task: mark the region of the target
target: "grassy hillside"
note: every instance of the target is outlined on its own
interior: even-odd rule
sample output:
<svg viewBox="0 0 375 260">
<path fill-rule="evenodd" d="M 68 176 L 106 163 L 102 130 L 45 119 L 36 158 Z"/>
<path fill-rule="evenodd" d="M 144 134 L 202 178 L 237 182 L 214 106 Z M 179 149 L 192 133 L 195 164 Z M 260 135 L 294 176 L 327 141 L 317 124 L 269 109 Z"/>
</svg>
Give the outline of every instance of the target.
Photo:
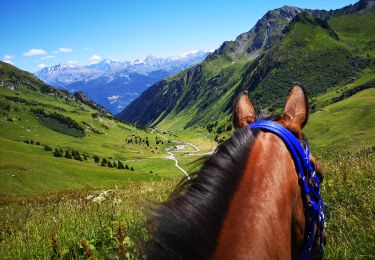
<svg viewBox="0 0 375 260">
<path fill-rule="evenodd" d="M 375 57 L 375 36 L 374 32 L 375 20 L 375 6 L 373 5 L 372 7 L 362 12 L 341 16 L 334 17 L 328 21 L 330 25 L 335 31 L 343 42 L 358 53 L 362 54 L 364 53 Z"/>
<path fill-rule="evenodd" d="M 352 150 L 358 150 L 364 147 L 375 147 L 375 127 L 373 122 L 375 121 L 375 111 L 374 107 L 375 101 L 375 89 L 366 89 L 344 100 L 327 106 L 311 115 L 308 126 L 306 127 L 305 132 L 314 148 L 325 149 L 336 149 L 349 151 Z"/>
<path fill-rule="evenodd" d="M 310 100 L 312 111 L 315 111 L 320 109 L 323 107 L 349 97 L 362 90 L 375 87 L 375 67 L 372 65 L 362 71 L 359 77 L 354 81 L 349 83 L 345 83 L 341 85 L 331 88 L 318 96 L 309 99 Z"/>
<path fill-rule="evenodd" d="M 167 154 L 163 149 L 174 145 L 167 139 L 180 138 L 166 134 L 153 133 L 148 130 L 142 130 L 116 120 L 109 114 L 92 108 L 68 94 L 50 87 L 41 82 L 28 73 L 21 71 L 7 63 L 0 63 L 0 78 L 2 86 L 0 90 L 0 152 L 1 156 L 0 165 L 2 181 L 0 187 L 1 196 L 12 196 L 36 194 L 73 189 L 121 188 L 129 186 L 132 182 L 159 180 L 163 178 L 178 178 L 183 175 L 174 165 L 175 161 L 166 159 Z M 119 162 L 130 169 L 119 169 Z M 61 153 L 61 157 L 55 157 L 56 150 Z M 77 150 L 79 157 L 74 159 Z M 207 138 L 207 143 L 214 143 Z M 99 162 L 94 162 L 97 155 Z M 211 150 L 211 147 L 202 149 Z"/>
</svg>

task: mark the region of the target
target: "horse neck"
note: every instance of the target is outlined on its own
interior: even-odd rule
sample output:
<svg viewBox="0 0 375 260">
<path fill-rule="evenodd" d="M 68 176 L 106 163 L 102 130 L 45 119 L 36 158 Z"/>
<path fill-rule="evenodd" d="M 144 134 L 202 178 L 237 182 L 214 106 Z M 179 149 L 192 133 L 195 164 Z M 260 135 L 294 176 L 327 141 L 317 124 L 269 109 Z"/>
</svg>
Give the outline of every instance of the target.
<svg viewBox="0 0 375 260">
<path fill-rule="evenodd" d="M 214 252 L 214 258 L 233 259 L 239 259 L 251 257 L 256 259 L 261 258 L 289 258 L 296 257 L 301 249 L 304 235 L 305 223 L 301 193 L 293 160 L 281 139 L 270 133 L 260 133 L 257 138 L 248 157 L 243 176 L 231 201 L 218 239 L 217 246 Z"/>
</svg>

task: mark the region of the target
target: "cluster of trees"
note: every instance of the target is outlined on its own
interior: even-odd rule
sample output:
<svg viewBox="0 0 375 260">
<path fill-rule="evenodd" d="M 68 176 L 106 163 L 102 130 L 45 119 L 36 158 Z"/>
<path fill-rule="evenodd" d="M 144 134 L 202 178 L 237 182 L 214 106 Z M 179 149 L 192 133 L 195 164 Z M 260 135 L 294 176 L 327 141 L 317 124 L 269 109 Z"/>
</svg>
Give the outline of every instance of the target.
<svg viewBox="0 0 375 260">
<path fill-rule="evenodd" d="M 38 141 L 35 141 L 31 139 L 29 140 L 24 140 L 24 143 L 29 144 L 41 145 L 42 144 Z"/>
<path fill-rule="evenodd" d="M 159 175 L 155 172 L 155 173 L 151 170 L 148 172 L 151 174 Z"/>
<path fill-rule="evenodd" d="M 53 112 L 48 114 L 43 110 L 45 109 L 33 109 L 32 112 L 38 115 L 49 118 L 54 119 L 63 124 L 68 126 L 69 128 L 73 128 L 78 130 L 82 132 L 84 132 L 84 130 L 76 121 L 69 117 L 64 116 L 55 112 Z"/>
<path fill-rule="evenodd" d="M 141 136 L 133 135 L 132 136 L 127 138 L 126 142 L 129 144 L 131 143 L 138 144 L 144 144 L 149 147 L 150 146 L 150 142 L 148 138 L 149 137 L 142 138 Z M 155 143 L 156 145 L 163 144 L 165 143 L 156 136 L 155 141 Z"/>
<path fill-rule="evenodd" d="M 1 102 L 0 105 L 0 109 L 2 110 L 11 111 L 11 106 L 7 103 L 3 102 L 5 103 Z"/>
<path fill-rule="evenodd" d="M 214 123 L 208 124 L 206 128 L 207 128 L 208 132 L 213 132 L 217 134 L 220 134 L 226 132 L 230 132 L 232 129 L 232 125 L 230 123 L 221 125 L 218 128 L 218 121 L 217 121 Z"/>
<path fill-rule="evenodd" d="M 46 126 L 55 131 L 76 137 L 82 137 L 85 135 L 84 128 L 77 123 L 76 121 L 71 118 L 55 112 L 50 113 L 46 113 L 44 109 L 37 108 L 39 109 L 31 109 L 31 113 L 32 112 L 37 116 L 39 121 Z"/>
<path fill-rule="evenodd" d="M 146 141 L 147 141 L 149 147 L 149 144 L 148 137 L 144 138 L 141 137 L 136 135 L 133 135 L 127 139 L 127 143 L 131 143 L 140 144 L 145 143 L 147 146 Z"/>
<path fill-rule="evenodd" d="M 164 144 L 164 142 L 162 140 L 158 139 L 157 135 L 155 138 L 156 139 L 155 142 L 156 140 L 156 145 L 160 144 Z"/>
<path fill-rule="evenodd" d="M 83 153 L 82 155 L 81 155 L 78 150 L 70 150 L 72 151 L 66 150 L 64 151 L 63 149 L 55 148 L 53 155 L 56 157 L 63 157 L 68 159 L 72 159 L 80 161 L 87 161 L 88 157 L 89 156 Z"/>
<path fill-rule="evenodd" d="M 357 93 L 362 90 L 366 89 L 373 88 L 375 87 L 375 80 L 374 80 L 362 85 L 360 85 L 358 86 L 348 90 L 344 91 L 340 96 L 332 98 L 332 102 L 337 102 L 352 96 L 353 95 Z"/>
<path fill-rule="evenodd" d="M 49 145 L 44 145 L 44 150 L 47 151 L 52 151 L 52 147 L 48 146 Z"/>
<path fill-rule="evenodd" d="M 25 142 L 23 143 L 34 145 L 34 144 L 39 146 L 40 145 L 44 147 L 42 148 L 46 151 L 51 151 L 53 150 L 52 147 L 48 146 L 49 145 L 42 144 L 38 141 L 35 141 L 31 139 L 30 140 L 28 139 L 23 141 Z"/>
<path fill-rule="evenodd" d="M 93 133 L 98 134 L 103 134 L 105 133 L 101 131 L 95 128 L 95 127 L 88 123 L 84 121 L 81 122 L 88 127 Z"/>
<path fill-rule="evenodd" d="M 89 155 L 85 153 L 81 153 L 77 150 L 65 150 L 61 148 L 57 148 L 53 149 L 52 147 L 47 145 L 43 145 L 45 151 L 53 151 L 53 153 L 54 157 L 58 157 L 77 160 L 80 161 L 87 161 L 89 157 Z M 100 157 L 94 154 L 93 158 L 94 162 L 98 164 L 103 167 L 105 167 L 121 169 L 127 170 L 134 171 L 134 167 L 130 166 L 127 164 L 123 165 L 125 164 L 119 160 L 112 160 L 105 158 L 100 159 Z M 35 141 L 31 139 L 26 139 L 28 140 L 24 140 L 24 143 L 29 144 L 42 145 L 39 141 Z"/>
<path fill-rule="evenodd" d="M 94 155 L 93 158 L 95 163 L 100 163 L 100 166 L 104 167 L 115 168 L 129 170 L 134 171 L 134 169 L 133 167 L 129 167 L 126 163 L 125 166 L 119 159 L 117 162 L 114 160 L 112 160 L 112 161 L 106 158 L 102 158 L 102 160 L 100 160 L 100 157 L 96 155 Z"/>
<path fill-rule="evenodd" d="M 65 151 L 61 148 L 55 148 L 53 154 L 56 157 L 63 157 L 69 159 L 74 159 L 80 161 L 87 161 L 87 160 L 89 156 L 88 155 L 84 153 L 81 155 L 78 150 L 65 150 Z M 39 141 L 35 141 L 31 139 L 26 139 L 28 140 L 24 140 L 24 143 L 29 144 L 42 145 Z M 47 145 L 43 145 L 43 149 L 46 151 L 53 151 L 53 149 L 52 147 Z"/>
<path fill-rule="evenodd" d="M 122 122 L 122 121 L 115 117 L 103 110 L 103 111 L 100 112 L 102 113 L 96 113 L 98 112 L 92 113 L 91 112 L 91 117 L 95 119 L 99 117 L 103 117 L 109 119 L 109 120 L 113 120 L 118 122 Z"/>
</svg>

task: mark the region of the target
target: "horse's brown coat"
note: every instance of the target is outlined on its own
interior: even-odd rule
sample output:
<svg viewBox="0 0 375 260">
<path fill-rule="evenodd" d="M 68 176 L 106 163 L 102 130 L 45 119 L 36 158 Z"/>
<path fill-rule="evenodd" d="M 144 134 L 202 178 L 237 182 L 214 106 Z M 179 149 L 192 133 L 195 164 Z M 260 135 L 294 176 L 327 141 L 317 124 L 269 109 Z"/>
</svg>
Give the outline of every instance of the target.
<svg viewBox="0 0 375 260">
<path fill-rule="evenodd" d="M 305 220 L 297 174 L 292 174 L 295 170 L 294 162 L 281 139 L 270 133 L 260 133 L 254 145 L 238 188 L 230 204 L 230 208 L 224 221 L 223 226 L 213 258 L 218 259 L 246 259 L 250 257 L 254 259 L 268 259 L 273 258 L 289 259 L 300 252 L 304 234 Z M 272 158 L 279 158 L 273 161 Z"/>
<path fill-rule="evenodd" d="M 244 173 L 237 189 L 233 196 L 221 230 L 212 259 L 287 259 L 296 258 L 302 249 L 305 231 L 305 218 L 302 197 L 294 162 L 286 146 L 280 138 L 270 133 L 260 133 L 254 144 L 253 148 L 249 154 Z M 296 84 L 291 91 L 284 110 L 284 117 L 277 122 L 294 133 L 298 138 L 302 139 L 302 129 L 308 118 L 308 107 L 306 94 L 302 87 Z M 252 123 L 254 108 L 245 92 L 237 101 L 235 108 L 235 125 L 241 127 Z M 241 120 L 244 118 L 250 118 L 250 120 Z"/>
</svg>

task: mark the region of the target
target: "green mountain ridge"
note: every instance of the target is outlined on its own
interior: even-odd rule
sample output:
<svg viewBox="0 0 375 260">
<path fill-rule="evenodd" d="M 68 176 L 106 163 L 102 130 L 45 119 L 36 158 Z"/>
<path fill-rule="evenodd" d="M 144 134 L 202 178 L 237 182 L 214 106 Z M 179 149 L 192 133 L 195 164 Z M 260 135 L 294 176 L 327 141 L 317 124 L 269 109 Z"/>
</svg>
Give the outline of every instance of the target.
<svg viewBox="0 0 375 260">
<path fill-rule="evenodd" d="M 316 100 L 318 96 L 335 87 L 347 84 L 358 79 L 363 71 L 374 63 L 372 36 L 367 35 L 369 28 L 374 28 L 374 1 L 361 1 L 356 4 L 333 11 L 303 10 L 299 8 L 285 7 L 268 12 L 250 31 L 239 36 L 232 42 L 226 42 L 202 63 L 153 85 L 117 116 L 127 121 L 143 125 L 175 130 L 195 126 L 205 126 L 213 121 L 219 121 L 225 118 L 229 118 L 234 99 L 240 91 L 247 89 L 258 109 L 262 108 L 269 111 L 278 110 L 287 94 L 292 82 L 299 81 L 305 86 L 312 101 Z M 356 42 L 350 41 L 354 36 L 348 35 L 347 31 L 352 25 L 344 22 L 346 16 L 367 25 L 356 28 L 356 34 L 360 35 Z M 357 41 L 361 41 L 362 49 L 358 49 Z"/>
</svg>

